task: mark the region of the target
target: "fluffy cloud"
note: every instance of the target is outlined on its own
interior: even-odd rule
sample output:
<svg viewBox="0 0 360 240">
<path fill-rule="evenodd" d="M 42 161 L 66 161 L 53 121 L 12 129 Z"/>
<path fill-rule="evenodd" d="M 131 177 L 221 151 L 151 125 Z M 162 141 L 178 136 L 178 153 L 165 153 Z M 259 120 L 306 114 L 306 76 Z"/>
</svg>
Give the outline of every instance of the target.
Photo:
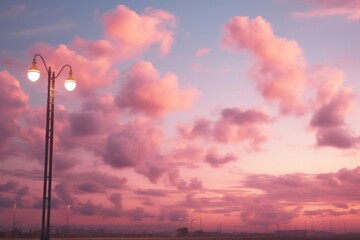
<svg viewBox="0 0 360 240">
<path fill-rule="evenodd" d="M 54 191 L 59 199 L 65 204 L 67 205 L 71 204 L 72 205 L 77 201 L 75 197 L 73 195 L 71 189 L 71 185 L 68 183 L 60 183 L 55 185 Z"/>
<path fill-rule="evenodd" d="M 179 132 L 184 138 L 191 139 L 199 137 L 206 139 L 208 139 L 212 137 L 213 131 L 213 122 L 210 122 L 212 121 L 205 119 L 201 118 L 199 119 L 195 119 L 193 123 L 191 125 L 187 126 L 179 126 L 178 131 L 179 129 Z"/>
<path fill-rule="evenodd" d="M 17 205 L 19 207 L 28 207 L 30 206 L 33 199 L 27 197 L 29 194 L 29 187 L 27 186 L 23 186 L 18 182 L 10 180 L 4 183 L 0 183 L 0 208 L 4 207 L 9 208 L 13 206 L 14 206 L 15 201 Z"/>
<path fill-rule="evenodd" d="M 105 34 L 104 39 L 93 41 L 87 40 L 77 36 L 72 43 L 72 47 L 87 57 L 93 59 L 95 58 L 100 59 L 124 60 L 138 56 L 149 48 L 154 45 L 159 45 L 161 54 L 168 54 L 174 41 L 173 34 L 173 30 L 176 26 L 176 19 L 171 13 L 158 9 L 147 8 L 141 15 L 123 5 L 118 5 L 115 9 L 104 14 L 101 20 L 104 26 Z"/>
<path fill-rule="evenodd" d="M 214 130 L 214 136 L 217 141 L 225 143 L 230 142 L 234 142 L 249 141 L 252 150 L 256 150 L 260 149 L 260 147 L 266 140 L 264 125 L 269 124 L 272 120 L 267 114 L 259 110 L 253 109 L 248 110 L 244 110 L 236 108 L 227 108 L 222 111 L 221 118 L 215 123 Z"/>
<path fill-rule="evenodd" d="M 346 124 L 344 118 L 346 113 L 348 113 L 352 106 L 352 101 L 354 97 L 350 91 L 343 89 L 334 95 L 330 101 L 323 104 L 320 108 L 315 111 L 313 116 L 311 120 L 311 126 L 316 127 L 333 127 Z"/>
<path fill-rule="evenodd" d="M 162 115 L 168 112 L 187 109 L 191 107 L 192 103 L 199 94 L 197 90 L 189 87 L 184 89 L 180 89 L 177 77 L 175 74 L 170 72 L 166 73 L 161 77 L 158 72 L 150 62 L 140 61 L 131 67 L 127 72 L 124 84 L 116 98 L 116 102 L 120 108 L 128 109 L 133 112 L 139 112 L 147 114 L 147 115 L 156 116 Z"/>
<path fill-rule="evenodd" d="M 139 121 L 130 122 L 122 126 L 118 131 L 111 134 L 108 137 L 106 145 L 105 153 L 103 157 L 104 162 L 105 162 L 116 168 L 135 167 L 148 160 L 154 159 L 159 154 L 160 141 L 163 133 L 146 121 L 138 120 Z"/>
<path fill-rule="evenodd" d="M 333 0 L 329 1 L 319 0 L 305 0 L 304 2 L 310 5 L 311 9 L 307 11 L 301 12 L 295 12 L 294 15 L 295 17 L 308 18 L 316 17 L 339 16 L 344 16 L 347 20 L 352 21 L 356 21 L 360 19 L 360 2 L 356 0 L 349 0 L 345 1 L 341 0 Z"/>
<path fill-rule="evenodd" d="M 118 46 L 122 46 L 121 53 L 127 56 L 135 54 L 156 43 L 159 44 L 162 53 L 168 53 L 173 42 L 173 33 L 171 29 L 176 26 L 176 19 L 171 13 L 161 10 L 148 8 L 140 15 L 123 5 L 118 5 L 114 11 L 105 14 L 103 17 L 106 35 L 111 39 L 117 42 Z"/>
<path fill-rule="evenodd" d="M 224 143 L 245 142 L 249 142 L 251 150 L 258 150 L 267 138 L 265 133 L 264 135 L 266 125 L 272 122 L 272 118 L 263 111 L 255 109 L 244 110 L 239 108 L 226 108 L 221 111 L 221 117 L 214 122 L 204 119 L 196 119 L 193 124 L 181 126 L 177 128 L 182 137 L 186 139 L 193 139 L 198 138 L 206 140 L 213 140 L 217 142 Z"/>
<path fill-rule="evenodd" d="M 83 97 L 88 97 L 95 93 L 98 89 L 109 85 L 118 74 L 117 70 L 113 69 L 113 64 L 110 58 L 100 57 L 91 59 L 79 54 L 67 46 L 62 44 L 55 48 L 45 44 L 39 43 L 33 46 L 31 52 L 41 52 L 41 56 L 46 56 L 46 62 L 49 68 L 51 66 L 54 72 L 59 73 L 60 68 L 59 64 L 70 64 L 72 67 L 74 77 L 80 87 L 76 88 L 75 92 L 79 92 Z M 39 69 L 40 69 L 44 76 L 47 73 L 41 69 L 43 69 L 41 59 L 37 59 Z M 68 69 L 67 67 L 59 78 L 59 80 L 67 78 Z M 63 88 L 57 88 L 60 93 L 64 91 Z M 64 81 L 60 81 L 62 85 Z"/>
<path fill-rule="evenodd" d="M 300 215 L 300 208 L 296 207 L 292 209 L 287 209 L 282 205 L 279 204 L 279 202 L 270 200 L 263 196 L 250 196 L 246 199 L 244 199 L 244 205 L 240 215 L 241 219 L 246 223 L 252 225 L 273 225 L 289 221 Z"/>
<path fill-rule="evenodd" d="M 10 142 L 12 138 L 19 135 L 21 129 L 18 117 L 27 110 L 28 105 L 27 104 L 28 98 L 21 88 L 19 81 L 17 80 L 6 71 L 0 71 L 0 82 L 1 86 L 0 93 L 0 110 L 1 114 L 0 123 L 0 152 L 6 155 L 11 155 L 15 154 L 15 150 L 11 146 Z M 7 158 L 2 157 L 0 161 Z"/>
<path fill-rule="evenodd" d="M 256 82 L 257 88 L 265 99 L 270 102 L 274 101 L 279 102 L 280 112 L 284 114 L 294 114 L 298 115 L 304 113 L 304 106 L 302 102 L 303 93 L 306 82 L 305 71 L 305 63 L 301 48 L 298 45 L 296 41 L 278 37 L 273 32 L 271 25 L 261 17 L 257 17 L 251 21 L 248 17 L 233 17 L 224 27 L 225 36 L 222 40 L 222 44 L 226 47 L 234 49 L 241 52 L 245 50 L 249 51 L 255 56 L 256 61 L 250 73 L 251 78 Z"/>
<path fill-rule="evenodd" d="M 82 111 L 84 112 L 74 113 L 69 116 L 70 127 L 70 131 L 76 136 L 85 136 L 97 134 L 101 132 L 101 128 L 103 127 L 101 113 L 94 111 Z"/>
<path fill-rule="evenodd" d="M 360 169 L 359 167 L 352 169 L 341 169 L 337 172 L 332 173 L 314 174 L 288 174 L 276 176 L 265 174 L 260 174 L 248 176 L 243 182 L 243 186 L 264 191 L 268 199 L 291 202 L 299 202 L 300 199 L 303 202 L 317 202 L 326 203 L 332 205 L 341 201 L 351 201 L 357 198 L 360 194 L 356 192 L 357 185 L 360 181 L 359 175 Z"/>
<path fill-rule="evenodd" d="M 109 94 L 97 95 L 92 98 L 89 98 L 84 101 L 82 105 L 83 110 L 86 111 L 97 111 L 101 112 L 105 115 L 107 116 L 110 114 L 117 114 L 118 112 L 114 102 L 114 96 L 108 93 Z"/>
<path fill-rule="evenodd" d="M 63 125 L 56 128 L 59 136 L 60 142 L 59 147 L 60 155 L 63 152 L 71 152 L 74 160 L 77 159 L 84 158 L 83 154 L 87 152 L 96 156 L 103 156 L 105 149 L 107 140 L 110 133 L 116 131 L 120 128 L 121 123 L 118 122 L 118 112 L 113 102 L 113 98 L 106 94 L 98 97 L 92 97 L 83 102 L 83 110 L 75 111 L 71 113 L 65 113 L 63 119 L 56 118 L 56 121 L 61 121 Z"/>
<path fill-rule="evenodd" d="M 116 208 L 121 209 L 122 205 L 122 195 L 118 193 L 113 193 L 115 194 L 111 194 L 108 198 L 108 200 L 112 202 Z"/>
<path fill-rule="evenodd" d="M 231 162 L 237 160 L 237 158 L 235 155 L 231 154 L 227 154 L 223 156 L 219 155 L 216 149 L 217 148 L 213 148 L 209 150 L 205 157 L 205 161 L 209 163 L 212 167 L 219 167 L 226 163 Z"/>
<path fill-rule="evenodd" d="M 314 112 L 310 122 L 312 128 L 316 129 L 317 146 L 329 146 L 337 148 L 351 148 L 356 147 L 360 139 L 360 137 L 355 135 L 346 124 L 345 119 L 346 115 L 352 110 L 355 98 L 351 90 L 346 88 L 341 88 L 341 84 L 344 79 L 344 74 L 338 70 L 324 67 L 320 67 L 315 69 L 312 75 L 312 81 L 317 92 L 316 101 L 314 105 Z"/>
</svg>

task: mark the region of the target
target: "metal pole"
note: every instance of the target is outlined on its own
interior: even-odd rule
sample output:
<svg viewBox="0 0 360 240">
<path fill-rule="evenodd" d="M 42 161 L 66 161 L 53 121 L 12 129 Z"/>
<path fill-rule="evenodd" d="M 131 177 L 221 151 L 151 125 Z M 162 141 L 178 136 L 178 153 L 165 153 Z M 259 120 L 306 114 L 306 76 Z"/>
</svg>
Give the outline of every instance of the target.
<svg viewBox="0 0 360 240">
<path fill-rule="evenodd" d="M 54 97 L 55 91 L 54 87 L 55 83 L 55 72 L 51 73 L 51 69 L 49 66 L 48 71 L 48 83 L 47 102 L 46 121 L 45 144 L 45 151 L 44 174 L 43 195 L 42 218 L 41 240 L 50 240 L 50 221 L 51 199 L 51 192 L 52 184 L 51 186 L 52 176 L 52 167 L 53 145 L 53 139 L 54 117 Z"/>
<path fill-rule="evenodd" d="M 48 192 L 49 170 L 49 147 L 51 135 L 50 133 L 51 131 L 50 125 L 51 113 L 51 108 L 50 104 L 51 100 L 51 96 L 50 92 L 52 79 L 51 76 L 51 68 L 49 67 L 47 71 L 48 75 L 47 99 L 46 118 L 45 140 L 45 150 L 44 169 L 44 173 L 43 194 L 42 217 L 41 239 L 42 240 L 48 240 L 49 238 L 47 227 L 48 226 L 47 221 L 48 219 L 46 218 L 48 207 L 49 198 L 48 197 Z"/>
<path fill-rule="evenodd" d="M 71 66 L 67 64 L 63 66 L 56 76 L 54 71 L 53 73 L 50 67 L 47 67 L 46 63 L 43 57 L 39 54 L 35 54 L 33 61 L 33 66 L 30 70 L 33 68 L 37 70 L 35 58 L 37 57 L 41 58 L 46 70 L 48 75 L 47 98 L 46 116 L 45 139 L 45 146 L 44 169 L 43 194 L 42 214 L 41 233 L 41 240 L 49 240 L 51 231 L 50 230 L 51 203 L 52 177 L 53 149 L 54 127 L 54 115 L 55 107 L 54 109 L 55 87 L 55 80 L 65 67 L 70 67 L 69 78 L 72 79 L 72 70 Z M 38 79 L 34 79 L 35 81 Z"/>
<path fill-rule="evenodd" d="M 72 205 L 67 205 L 67 235 L 69 231 L 69 214 L 70 206 Z"/>
<path fill-rule="evenodd" d="M 13 217 L 13 221 L 12 232 L 13 236 L 15 236 L 15 220 L 16 212 L 17 204 L 15 201 L 14 203 Z"/>
</svg>

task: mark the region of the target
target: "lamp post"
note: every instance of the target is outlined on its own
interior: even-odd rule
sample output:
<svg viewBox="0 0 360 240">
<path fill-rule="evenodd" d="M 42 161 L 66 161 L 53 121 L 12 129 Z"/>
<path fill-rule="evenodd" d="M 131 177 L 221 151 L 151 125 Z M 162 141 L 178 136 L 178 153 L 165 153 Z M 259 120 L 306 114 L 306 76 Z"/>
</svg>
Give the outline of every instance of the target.
<svg viewBox="0 0 360 240">
<path fill-rule="evenodd" d="M 193 222 L 194 221 L 198 220 L 196 218 L 192 218 L 191 216 L 190 232 L 192 232 Z"/>
<path fill-rule="evenodd" d="M 45 152 L 44 171 L 43 194 L 42 216 L 41 235 L 41 240 L 50 240 L 50 214 L 51 208 L 52 170 L 53 148 L 54 120 L 54 110 L 55 84 L 55 80 L 66 66 L 70 69 L 68 78 L 65 81 L 65 88 L 69 91 L 74 90 L 76 86 L 76 82 L 72 75 L 72 67 L 67 64 L 63 66 L 57 75 L 51 69 L 51 67 L 47 67 L 46 63 L 43 57 L 39 54 L 35 54 L 33 58 L 32 65 L 29 69 L 27 74 L 30 81 L 35 82 L 40 78 L 40 72 L 36 65 L 36 57 L 39 57 L 42 61 L 47 72 L 48 76 L 47 99 L 46 121 L 45 138 Z"/>
<path fill-rule="evenodd" d="M 69 213 L 71 205 L 67 205 L 67 229 L 66 230 L 68 235 L 69 231 Z"/>
<path fill-rule="evenodd" d="M 15 220 L 16 214 L 17 202 L 14 202 L 13 211 L 13 215 L 12 228 L 12 232 L 14 238 L 15 236 L 15 229 L 16 231 L 15 226 Z"/>
</svg>

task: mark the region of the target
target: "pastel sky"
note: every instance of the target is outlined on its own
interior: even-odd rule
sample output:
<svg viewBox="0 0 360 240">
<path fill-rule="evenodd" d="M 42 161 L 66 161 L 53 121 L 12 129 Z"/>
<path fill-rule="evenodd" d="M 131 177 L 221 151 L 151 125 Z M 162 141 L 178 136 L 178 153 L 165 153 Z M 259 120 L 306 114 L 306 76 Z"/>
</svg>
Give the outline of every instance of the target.
<svg viewBox="0 0 360 240">
<path fill-rule="evenodd" d="M 20 227 L 40 227 L 41 219 L 46 91 L 46 72 L 42 62 L 37 61 L 42 77 L 35 83 L 29 81 L 26 74 L 35 53 L 41 54 L 56 73 L 66 64 L 71 64 L 78 88 L 69 93 L 62 87 L 68 71 L 62 72 L 56 80 L 56 87 L 52 225 L 66 225 L 67 205 L 70 205 L 70 225 L 118 225 L 127 228 L 155 231 L 186 226 L 195 230 L 216 231 L 221 222 L 222 231 L 262 231 L 280 229 L 302 229 L 312 226 L 316 229 L 338 231 L 360 231 L 360 166 L 359 162 L 360 126 L 360 47 L 360 0 L 274 0 L 256 1 L 222 0 L 164 1 L 97 1 L 93 0 L 63 1 L 23 1 L 5 0 L 0 3 L 0 228 L 10 229 L 16 201 L 16 225 Z"/>
</svg>

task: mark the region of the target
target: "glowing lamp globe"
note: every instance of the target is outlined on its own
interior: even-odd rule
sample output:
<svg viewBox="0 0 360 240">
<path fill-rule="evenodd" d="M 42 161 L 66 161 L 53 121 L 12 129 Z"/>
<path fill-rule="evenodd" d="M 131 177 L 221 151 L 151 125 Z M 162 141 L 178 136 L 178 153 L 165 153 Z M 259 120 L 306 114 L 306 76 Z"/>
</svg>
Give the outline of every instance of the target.
<svg viewBox="0 0 360 240">
<path fill-rule="evenodd" d="M 36 82 L 40 77 L 40 72 L 36 66 L 36 63 L 33 63 L 31 67 L 29 69 L 27 75 L 28 75 L 28 79 L 33 82 Z"/>
<path fill-rule="evenodd" d="M 69 75 L 64 84 L 66 89 L 69 91 L 73 91 L 74 90 L 76 86 L 76 82 L 73 77 L 72 74 L 72 72 L 70 72 Z"/>
</svg>

